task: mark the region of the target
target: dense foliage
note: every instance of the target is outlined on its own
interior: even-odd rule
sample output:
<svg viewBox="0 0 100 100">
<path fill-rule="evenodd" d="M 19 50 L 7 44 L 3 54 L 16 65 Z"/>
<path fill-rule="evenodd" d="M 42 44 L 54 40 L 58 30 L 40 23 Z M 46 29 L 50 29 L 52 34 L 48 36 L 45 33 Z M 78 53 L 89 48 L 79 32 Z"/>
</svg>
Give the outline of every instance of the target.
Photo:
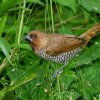
<svg viewBox="0 0 100 100">
<path fill-rule="evenodd" d="M 93 38 L 86 47 L 80 54 L 79 56 L 74 58 L 59 76 L 53 81 L 50 80 L 52 74 L 62 65 L 53 62 L 42 59 L 33 53 L 29 45 L 23 38 L 29 31 L 34 30 L 38 30 L 43 31 L 49 33 L 70 34 L 74 34 L 78 35 L 83 33 L 95 24 L 100 22 L 100 0 L 0 0 L 0 100 L 4 99 L 5 100 L 85 100 L 100 100 L 100 43 L 100 35 Z"/>
</svg>

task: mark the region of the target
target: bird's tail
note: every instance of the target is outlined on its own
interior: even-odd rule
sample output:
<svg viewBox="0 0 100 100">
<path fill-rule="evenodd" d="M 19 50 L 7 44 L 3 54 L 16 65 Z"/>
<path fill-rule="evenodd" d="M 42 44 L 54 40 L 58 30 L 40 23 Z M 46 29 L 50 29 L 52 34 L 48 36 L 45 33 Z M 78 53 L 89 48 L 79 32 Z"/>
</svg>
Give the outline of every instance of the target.
<svg viewBox="0 0 100 100">
<path fill-rule="evenodd" d="M 100 24 L 99 24 L 95 25 L 95 26 L 91 28 L 80 36 L 82 38 L 88 42 L 91 38 L 99 34 L 100 34 Z"/>
</svg>

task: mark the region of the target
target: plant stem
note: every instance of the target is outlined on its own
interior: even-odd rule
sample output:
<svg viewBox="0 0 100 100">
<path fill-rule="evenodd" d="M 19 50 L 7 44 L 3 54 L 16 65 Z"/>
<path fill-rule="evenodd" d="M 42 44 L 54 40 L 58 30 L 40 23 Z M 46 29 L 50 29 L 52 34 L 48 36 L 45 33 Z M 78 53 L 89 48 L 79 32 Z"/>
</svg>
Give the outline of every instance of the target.
<svg viewBox="0 0 100 100">
<path fill-rule="evenodd" d="M 58 96 L 59 100 L 62 100 L 61 94 L 60 85 L 59 76 L 57 79 L 58 91 Z"/>
<path fill-rule="evenodd" d="M 21 35 L 23 24 L 24 19 L 25 9 L 24 9 L 26 6 L 26 0 L 23 0 L 23 7 L 22 11 L 20 24 L 19 28 L 18 37 L 18 44 L 20 44 Z"/>
<path fill-rule="evenodd" d="M 47 28 L 47 22 L 46 24 L 47 20 L 48 10 L 48 0 L 46 0 L 46 4 L 45 11 L 45 33 Z"/>
<path fill-rule="evenodd" d="M 53 13 L 52 0 L 50 0 L 50 3 L 51 15 L 52 27 L 52 31 L 54 34 L 54 24 Z"/>
<path fill-rule="evenodd" d="M 0 76 L 2 72 L 8 63 L 7 59 L 5 58 L 0 66 Z M 15 51 L 14 49 L 11 53 L 10 57 L 9 55 L 9 60 L 11 60 L 15 52 Z"/>
</svg>

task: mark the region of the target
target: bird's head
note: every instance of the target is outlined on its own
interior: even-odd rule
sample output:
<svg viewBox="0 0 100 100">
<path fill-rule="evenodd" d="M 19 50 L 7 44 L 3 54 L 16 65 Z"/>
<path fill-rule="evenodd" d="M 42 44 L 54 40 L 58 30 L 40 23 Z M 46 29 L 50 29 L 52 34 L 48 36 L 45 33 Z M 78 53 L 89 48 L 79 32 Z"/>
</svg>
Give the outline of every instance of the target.
<svg viewBox="0 0 100 100">
<path fill-rule="evenodd" d="M 24 39 L 30 42 L 30 43 L 32 47 L 32 48 L 36 49 L 40 49 L 45 47 L 46 46 L 48 41 L 47 34 L 46 34 L 42 32 L 38 31 L 34 30 L 36 31 L 32 31 L 27 34 L 29 35 L 26 35 Z"/>
</svg>

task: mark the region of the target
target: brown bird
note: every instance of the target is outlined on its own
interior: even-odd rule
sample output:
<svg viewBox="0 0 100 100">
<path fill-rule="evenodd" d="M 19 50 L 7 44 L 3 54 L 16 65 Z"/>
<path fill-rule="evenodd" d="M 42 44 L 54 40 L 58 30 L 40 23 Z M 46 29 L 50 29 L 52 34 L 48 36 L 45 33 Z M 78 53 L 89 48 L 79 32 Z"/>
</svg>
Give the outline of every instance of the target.
<svg viewBox="0 0 100 100">
<path fill-rule="evenodd" d="M 68 63 L 69 60 L 71 59 L 81 51 L 86 45 L 90 40 L 92 37 L 96 36 L 99 31 L 100 33 L 100 24 L 97 24 L 86 32 L 79 36 L 73 35 L 69 35 L 53 34 L 47 34 L 36 30 L 29 32 L 29 33 L 26 37 L 25 35 L 25 39 L 29 41 L 31 46 L 36 54 L 40 56 L 45 59 L 60 63 L 62 63 L 65 65 L 63 66 L 55 72 L 51 79 L 55 78 Z"/>
</svg>

